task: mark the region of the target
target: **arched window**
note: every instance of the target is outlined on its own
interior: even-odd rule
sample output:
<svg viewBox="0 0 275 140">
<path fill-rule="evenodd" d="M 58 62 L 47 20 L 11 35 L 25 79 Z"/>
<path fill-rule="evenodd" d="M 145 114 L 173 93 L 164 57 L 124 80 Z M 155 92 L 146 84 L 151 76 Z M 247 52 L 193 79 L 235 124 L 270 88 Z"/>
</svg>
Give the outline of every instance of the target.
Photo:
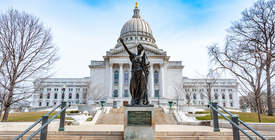
<svg viewBox="0 0 275 140">
<path fill-rule="evenodd" d="M 66 98 L 65 97 L 64 93 L 62 93 L 62 99 Z"/>
<path fill-rule="evenodd" d="M 193 99 L 196 99 L 196 94 L 193 94 Z"/>
<path fill-rule="evenodd" d="M 126 71 L 124 73 L 124 84 L 128 84 L 129 82 L 129 73 L 130 72 Z"/>
<path fill-rule="evenodd" d="M 43 94 L 41 92 L 40 94 L 40 99 L 44 98 L 43 97 Z"/>
<path fill-rule="evenodd" d="M 47 99 L 50 99 L 50 93 L 47 94 Z"/>
<path fill-rule="evenodd" d="M 204 97 L 202 93 L 200 95 L 200 99 L 204 99 Z"/>
<path fill-rule="evenodd" d="M 54 99 L 57 99 L 57 93 L 55 93 Z"/>
<path fill-rule="evenodd" d="M 79 93 L 76 94 L 76 99 L 79 99 Z"/>
<path fill-rule="evenodd" d="M 229 99 L 232 99 L 232 94 L 229 94 Z"/>
<path fill-rule="evenodd" d="M 186 99 L 189 99 L 190 98 L 188 94 L 186 95 Z"/>
<path fill-rule="evenodd" d="M 218 95 L 215 93 L 214 97 L 215 95 L 215 99 L 218 99 Z"/>
<path fill-rule="evenodd" d="M 157 84 L 158 84 L 158 79 L 159 75 L 158 77 L 158 71 L 155 71 L 154 74 L 154 83 Z"/>
<path fill-rule="evenodd" d="M 72 94 L 70 92 L 69 97 L 69 99 L 72 99 Z"/>
<path fill-rule="evenodd" d="M 119 72 L 117 71 L 115 71 L 114 78 L 114 84 L 118 84 L 119 78 Z"/>
<path fill-rule="evenodd" d="M 225 99 L 225 94 L 222 94 L 222 99 Z"/>
<path fill-rule="evenodd" d="M 83 99 L 86 99 L 87 93 L 84 93 L 83 95 Z"/>
</svg>

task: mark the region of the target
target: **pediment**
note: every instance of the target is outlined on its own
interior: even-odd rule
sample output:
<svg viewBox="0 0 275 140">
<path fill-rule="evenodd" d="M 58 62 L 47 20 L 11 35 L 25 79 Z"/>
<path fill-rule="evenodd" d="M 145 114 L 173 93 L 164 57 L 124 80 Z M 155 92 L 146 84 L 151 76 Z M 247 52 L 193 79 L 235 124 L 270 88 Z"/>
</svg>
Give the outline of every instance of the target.
<svg viewBox="0 0 275 140">
<path fill-rule="evenodd" d="M 149 56 L 166 56 L 166 52 L 161 50 L 162 49 L 152 49 L 145 46 L 144 47 L 145 51 L 148 57 Z M 121 49 L 115 50 L 116 49 L 110 50 L 108 53 L 107 51 L 107 56 L 129 56 L 125 49 L 123 48 L 119 48 Z M 131 51 L 133 53 L 137 53 L 137 47 L 135 46 L 130 46 L 128 47 L 129 51 Z"/>
</svg>

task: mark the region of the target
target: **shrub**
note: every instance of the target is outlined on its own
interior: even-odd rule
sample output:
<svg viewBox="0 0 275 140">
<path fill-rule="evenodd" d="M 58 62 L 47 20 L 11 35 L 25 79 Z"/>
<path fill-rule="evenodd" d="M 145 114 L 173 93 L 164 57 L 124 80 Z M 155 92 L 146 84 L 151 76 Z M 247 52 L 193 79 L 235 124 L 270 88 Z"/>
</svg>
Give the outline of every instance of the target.
<svg viewBox="0 0 275 140">
<path fill-rule="evenodd" d="M 193 114 L 193 112 L 188 112 L 188 114 Z"/>
<path fill-rule="evenodd" d="M 70 113 L 79 113 L 79 111 L 77 110 L 75 111 L 70 111 Z"/>
<path fill-rule="evenodd" d="M 87 121 L 92 121 L 93 117 L 90 117 L 85 120 Z"/>
<path fill-rule="evenodd" d="M 195 112 L 195 114 L 203 114 L 203 112 Z"/>
</svg>

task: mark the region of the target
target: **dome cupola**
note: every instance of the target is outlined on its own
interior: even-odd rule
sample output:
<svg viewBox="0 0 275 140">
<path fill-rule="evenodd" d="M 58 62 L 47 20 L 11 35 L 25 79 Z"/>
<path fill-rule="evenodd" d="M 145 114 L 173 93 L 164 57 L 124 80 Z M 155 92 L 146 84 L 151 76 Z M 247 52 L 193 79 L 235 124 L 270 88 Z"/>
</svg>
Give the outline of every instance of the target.
<svg viewBox="0 0 275 140">
<path fill-rule="evenodd" d="M 114 48 L 119 48 L 123 46 L 119 40 L 119 38 L 123 38 L 126 45 L 129 45 L 134 44 L 132 45 L 141 44 L 139 43 L 146 45 L 146 46 L 148 45 L 151 47 L 156 48 L 154 49 L 158 48 L 156 44 L 155 45 L 155 40 L 153 36 L 152 31 L 148 23 L 140 17 L 139 13 L 140 11 L 137 6 L 137 3 L 136 6 L 134 10 L 134 14 L 132 17 L 132 19 L 128 20 L 123 26 L 121 30 L 120 37 L 118 38 L 116 47 Z"/>
</svg>

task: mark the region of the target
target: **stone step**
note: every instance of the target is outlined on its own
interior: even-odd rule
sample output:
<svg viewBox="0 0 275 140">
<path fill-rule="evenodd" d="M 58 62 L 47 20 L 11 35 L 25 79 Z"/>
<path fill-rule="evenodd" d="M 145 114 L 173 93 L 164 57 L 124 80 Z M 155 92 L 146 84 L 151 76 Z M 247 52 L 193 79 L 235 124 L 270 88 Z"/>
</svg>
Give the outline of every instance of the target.
<svg viewBox="0 0 275 140">
<path fill-rule="evenodd" d="M 70 135 L 87 136 L 123 136 L 123 131 L 48 131 L 48 135 Z M 156 136 L 231 136 L 234 134 L 231 132 L 156 132 Z M 5 135 L 18 135 L 22 132 L 20 131 L 0 131 L 0 136 Z M 263 131 L 258 133 L 262 134 L 260 135 L 269 136 L 275 136 L 275 132 Z M 257 135 L 251 132 L 247 132 L 248 134 L 252 136 L 256 136 Z M 34 131 L 31 131 L 24 135 L 30 135 L 34 133 Z M 240 132 L 241 133 L 239 134 L 244 136 L 244 134 Z M 39 135 L 40 133 L 36 134 Z"/>
<path fill-rule="evenodd" d="M 234 136 L 156 136 L 156 140 L 234 140 L 233 137 Z M 275 136 L 267 136 L 266 138 L 269 140 L 275 140 Z M 245 136 L 241 136 L 240 139 L 243 140 L 250 140 L 249 138 Z M 255 137 L 252 137 L 256 140 L 262 140 L 261 138 L 253 136 Z"/>
<path fill-rule="evenodd" d="M 48 135 L 47 140 L 123 140 L 123 136 L 78 136 L 60 135 Z M 156 140 L 233 140 L 233 136 L 156 136 Z M 0 140 L 12 140 L 17 136 L 13 135 L 1 135 L 0 138 Z M 275 136 L 267 136 L 265 137 L 269 140 L 275 140 Z M 240 139 L 243 140 L 248 140 L 250 139 L 245 136 L 241 136 Z M 40 136 L 36 136 L 31 140 L 40 140 Z M 20 140 L 26 140 L 29 136 L 30 135 L 26 135 Z M 256 140 L 261 140 L 261 138 L 254 136 L 253 138 Z"/>
<path fill-rule="evenodd" d="M 105 140 L 111 139 L 118 140 L 123 139 L 123 131 L 48 131 L 48 140 L 66 139 L 70 140 L 71 139 L 81 140 L 98 139 L 102 140 L 107 139 Z M 233 135 L 232 132 L 156 132 L 156 139 L 159 140 L 175 140 L 179 139 L 183 140 L 188 139 L 193 140 L 210 140 L 212 139 L 229 140 L 233 139 Z M 16 137 L 22 132 L 20 131 L 0 131 L 0 140 L 12 140 Z M 271 132 L 265 131 L 259 133 L 263 135 L 263 136 L 270 140 L 275 140 L 275 132 Z M 31 131 L 26 134 L 25 134 L 21 140 L 25 140 L 35 131 Z M 255 137 L 255 140 L 259 140 L 260 138 L 255 135 L 255 134 L 251 132 L 247 132 L 253 137 Z M 244 140 L 248 139 L 244 134 L 240 133 L 241 135 L 241 139 Z M 33 139 L 33 140 L 38 139 L 40 139 L 40 134 L 37 134 Z"/>
</svg>

